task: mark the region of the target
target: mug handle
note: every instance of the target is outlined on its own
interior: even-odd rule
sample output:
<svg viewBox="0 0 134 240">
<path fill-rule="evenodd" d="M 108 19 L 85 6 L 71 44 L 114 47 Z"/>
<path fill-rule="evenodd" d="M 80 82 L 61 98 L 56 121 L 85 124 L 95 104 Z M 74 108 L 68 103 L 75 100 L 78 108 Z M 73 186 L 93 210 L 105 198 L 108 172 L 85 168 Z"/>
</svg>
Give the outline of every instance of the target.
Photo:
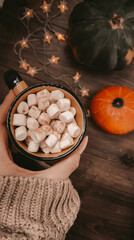
<svg viewBox="0 0 134 240">
<path fill-rule="evenodd" d="M 16 71 L 12 69 L 9 70 L 4 73 L 4 80 L 10 91 L 12 89 L 16 96 L 20 93 L 25 89 L 29 87 L 28 86 Z"/>
</svg>

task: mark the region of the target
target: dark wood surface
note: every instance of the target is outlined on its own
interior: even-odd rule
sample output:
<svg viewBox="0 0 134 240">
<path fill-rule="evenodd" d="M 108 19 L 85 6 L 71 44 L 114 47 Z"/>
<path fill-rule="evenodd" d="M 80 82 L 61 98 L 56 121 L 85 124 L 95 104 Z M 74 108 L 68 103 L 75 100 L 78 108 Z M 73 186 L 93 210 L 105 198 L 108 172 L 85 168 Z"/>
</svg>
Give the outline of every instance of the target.
<svg viewBox="0 0 134 240">
<path fill-rule="evenodd" d="M 81 158 L 80 167 L 72 174 L 71 178 L 74 185 L 80 194 L 81 202 L 81 208 L 76 222 L 67 235 L 67 240 L 134 240 L 134 132 L 121 136 L 110 135 L 103 131 L 95 124 L 91 118 L 88 118 L 87 134 L 89 138 L 88 146 Z M 46 59 L 50 58 L 53 53 L 61 58 L 58 65 L 52 65 L 47 67 L 47 72 L 40 72 L 33 78 L 26 74 L 26 72 L 19 68 L 18 57 L 13 50 L 14 44 L 26 34 L 22 24 L 17 22 L 16 17 L 16 8 L 11 9 L 7 4 L 5 13 L 0 12 L 1 16 L 0 27 L 0 103 L 2 102 L 8 90 L 3 81 L 3 75 L 6 70 L 12 68 L 18 71 L 29 86 L 42 82 L 59 82 L 56 78 L 68 73 L 74 75 L 77 71 L 82 75 L 80 84 L 90 89 L 90 96 L 82 98 L 79 92 L 76 93 L 87 110 L 92 98 L 96 92 L 106 86 L 117 85 L 129 87 L 134 90 L 134 62 L 123 71 L 116 71 L 110 74 L 98 74 L 92 73 L 85 67 L 79 65 L 74 59 L 66 43 L 59 43 L 55 38 L 50 46 L 46 45 L 45 54 Z M 75 0 L 74 1 L 68 0 L 69 11 L 53 20 L 53 26 L 56 30 L 66 34 L 68 26 L 68 18 L 74 6 L 81 1 Z M 43 168 L 43 163 L 27 160 L 23 156 L 19 154 L 19 164 L 22 166 L 34 169 L 39 169 Z M 38 66 L 37 60 L 33 55 L 32 50 L 28 49 L 24 53 L 25 58 L 33 66 Z M 66 75 L 61 83 L 67 87 L 66 81 L 71 87 L 73 82 L 70 76 Z M 42 52 L 42 45 L 38 43 L 35 47 L 37 53 L 41 58 Z M 28 6 L 38 3 L 40 2 L 35 0 L 29 1 Z M 55 0 L 52 15 L 56 10 L 56 5 L 59 1 Z M 19 153 L 15 152 L 14 156 L 16 160 Z M 6 0 L 8 3 L 12 1 Z"/>
</svg>

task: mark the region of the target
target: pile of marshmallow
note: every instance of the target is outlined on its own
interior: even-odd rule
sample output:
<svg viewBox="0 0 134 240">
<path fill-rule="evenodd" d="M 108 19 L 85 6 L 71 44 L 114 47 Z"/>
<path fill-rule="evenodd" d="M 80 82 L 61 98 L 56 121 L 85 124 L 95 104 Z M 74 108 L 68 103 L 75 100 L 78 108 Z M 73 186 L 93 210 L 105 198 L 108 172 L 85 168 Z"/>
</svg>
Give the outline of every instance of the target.
<svg viewBox="0 0 134 240">
<path fill-rule="evenodd" d="M 13 116 L 13 126 L 15 126 L 15 136 L 16 140 L 21 141 L 25 141 L 27 147 L 29 152 L 37 152 L 41 150 L 46 154 L 51 153 L 58 153 L 65 149 L 71 147 L 74 143 L 74 139 L 79 135 L 81 131 L 75 120 L 76 110 L 74 107 L 71 107 L 71 103 L 69 99 L 64 97 L 64 93 L 60 90 L 56 90 L 49 92 L 46 88 L 34 94 L 29 94 L 27 97 L 27 102 L 25 101 L 20 102 L 17 108 L 17 112 Z"/>
</svg>

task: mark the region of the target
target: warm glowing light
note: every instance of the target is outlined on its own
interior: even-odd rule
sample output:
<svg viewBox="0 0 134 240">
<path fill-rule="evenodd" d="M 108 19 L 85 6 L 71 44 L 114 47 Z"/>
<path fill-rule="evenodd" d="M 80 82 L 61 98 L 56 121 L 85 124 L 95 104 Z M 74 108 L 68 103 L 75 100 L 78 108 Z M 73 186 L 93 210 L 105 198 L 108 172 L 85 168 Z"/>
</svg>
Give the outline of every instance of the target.
<svg viewBox="0 0 134 240">
<path fill-rule="evenodd" d="M 28 40 L 23 38 L 20 42 L 21 47 L 24 48 L 28 48 L 29 47 L 27 41 Z"/>
<path fill-rule="evenodd" d="M 66 41 L 65 40 L 64 34 L 63 34 L 56 32 L 55 31 L 55 35 L 56 35 L 58 40 Z"/>
<path fill-rule="evenodd" d="M 25 8 L 24 16 L 20 19 L 22 20 L 26 18 L 29 19 L 33 17 L 33 10 L 31 9 Z"/>
<path fill-rule="evenodd" d="M 87 96 L 89 96 L 89 89 L 87 89 L 84 87 L 82 87 L 80 91 L 82 95 L 82 97 Z"/>
<path fill-rule="evenodd" d="M 67 4 L 64 0 L 60 2 L 60 5 L 58 5 L 58 9 L 59 8 L 61 13 L 63 13 L 67 10 L 68 10 Z"/>
<path fill-rule="evenodd" d="M 27 9 L 25 16 L 25 17 L 29 18 L 33 17 L 33 10 L 31 9 Z"/>
<path fill-rule="evenodd" d="M 52 36 L 46 32 L 44 38 L 44 42 L 48 42 L 50 45 L 52 37 Z"/>
<path fill-rule="evenodd" d="M 78 83 L 81 76 L 78 72 L 77 72 L 75 76 L 73 76 L 74 82 L 74 83 Z"/>
<path fill-rule="evenodd" d="M 21 60 L 19 61 L 20 65 L 19 67 L 25 70 L 27 70 L 29 66 L 30 65 L 26 62 L 25 58 L 24 60 Z"/>
<path fill-rule="evenodd" d="M 29 66 L 29 68 L 27 72 L 27 73 L 33 77 L 36 73 L 37 75 L 37 71 L 36 67 L 33 67 Z"/>
<path fill-rule="evenodd" d="M 44 1 L 42 6 L 39 7 L 42 8 L 44 13 L 46 13 L 50 11 L 51 4 L 47 4 L 47 3 L 48 2 Z"/>
<path fill-rule="evenodd" d="M 58 60 L 59 62 L 60 57 L 57 57 L 53 55 L 52 56 L 49 60 L 48 58 L 50 64 L 58 64 Z"/>
</svg>

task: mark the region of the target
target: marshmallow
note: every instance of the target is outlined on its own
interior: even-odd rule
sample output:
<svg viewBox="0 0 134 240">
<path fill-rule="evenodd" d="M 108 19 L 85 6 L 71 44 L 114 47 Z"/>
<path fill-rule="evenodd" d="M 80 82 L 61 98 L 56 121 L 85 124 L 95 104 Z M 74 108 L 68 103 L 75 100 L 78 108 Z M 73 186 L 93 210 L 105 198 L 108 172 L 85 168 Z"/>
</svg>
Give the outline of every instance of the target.
<svg viewBox="0 0 134 240">
<path fill-rule="evenodd" d="M 69 111 L 66 111 L 64 112 L 59 115 L 59 119 L 64 122 L 67 123 L 69 123 L 73 121 L 74 117 L 73 113 Z"/>
<path fill-rule="evenodd" d="M 80 127 L 74 123 L 70 123 L 67 128 L 67 130 L 71 137 L 76 138 L 80 133 Z"/>
<path fill-rule="evenodd" d="M 65 132 L 62 136 L 62 140 L 67 139 L 65 138 L 70 138 L 71 137 L 68 132 Z"/>
<path fill-rule="evenodd" d="M 17 110 L 17 112 L 21 114 L 27 114 L 29 110 L 29 107 L 27 103 L 23 101 L 18 105 Z"/>
<path fill-rule="evenodd" d="M 58 141 L 52 149 L 51 147 L 51 153 L 58 153 L 62 151 L 60 147 L 60 142 Z"/>
<path fill-rule="evenodd" d="M 76 109 L 74 107 L 70 107 L 69 111 L 71 111 L 75 117 L 76 114 Z"/>
<path fill-rule="evenodd" d="M 55 131 L 53 131 L 53 133 L 58 139 L 58 141 L 61 137 L 61 134 Z"/>
<path fill-rule="evenodd" d="M 56 120 L 52 120 L 50 124 L 50 125 L 52 128 L 53 130 L 56 123 Z"/>
<path fill-rule="evenodd" d="M 39 128 L 39 123 L 35 118 L 29 117 L 27 119 L 27 128 L 31 130 L 33 130 Z"/>
<path fill-rule="evenodd" d="M 70 109 L 70 105 L 71 103 L 69 99 L 65 98 L 61 99 L 60 98 L 57 102 L 57 104 L 59 108 L 61 111 L 61 112 L 68 111 Z"/>
<path fill-rule="evenodd" d="M 76 124 L 77 126 L 77 123 L 75 119 L 73 119 L 72 123 Z"/>
<path fill-rule="evenodd" d="M 40 147 L 43 152 L 47 154 L 50 153 L 50 149 L 45 142 L 45 140 L 44 140 L 40 143 Z"/>
<path fill-rule="evenodd" d="M 50 118 L 53 119 L 59 116 L 60 112 L 60 110 L 57 105 L 58 104 L 52 104 L 47 108 L 47 112 Z"/>
<path fill-rule="evenodd" d="M 27 102 L 29 107 L 37 105 L 37 101 L 36 94 L 29 94 L 27 97 Z"/>
<path fill-rule="evenodd" d="M 45 130 L 46 136 L 47 136 L 52 134 L 53 132 L 53 131 L 50 125 L 43 125 L 45 126 L 41 126 L 41 128 L 44 132 Z"/>
<path fill-rule="evenodd" d="M 48 98 L 41 98 L 39 99 L 38 100 L 38 106 L 39 110 L 43 111 L 44 110 L 49 107 L 50 104 Z"/>
<path fill-rule="evenodd" d="M 28 145 L 28 151 L 30 152 L 34 152 L 32 153 L 37 152 L 38 152 L 39 147 L 39 143 L 35 143 L 34 141 L 30 141 Z"/>
<path fill-rule="evenodd" d="M 44 140 L 40 142 L 40 146 L 41 150 L 42 148 L 46 148 L 47 147 L 47 143 L 46 145 L 45 140 Z"/>
<path fill-rule="evenodd" d="M 28 115 L 36 119 L 38 119 L 39 116 L 41 112 L 36 106 L 32 106 L 29 111 Z"/>
<path fill-rule="evenodd" d="M 76 125 L 77 125 L 77 123 L 75 119 L 72 120 L 74 121 L 70 122 L 73 123 Z M 68 123 L 67 122 L 66 127 L 70 124 L 70 123 Z"/>
<path fill-rule="evenodd" d="M 52 123 L 53 129 L 55 131 L 56 131 L 61 134 L 62 133 L 64 132 L 66 125 L 63 121 L 57 120 Z"/>
<path fill-rule="evenodd" d="M 32 141 L 32 139 L 29 135 L 27 131 L 27 136 L 25 140 L 26 145 L 28 146 L 30 141 Z"/>
<path fill-rule="evenodd" d="M 35 130 L 30 130 L 29 133 L 32 139 L 35 143 L 39 143 L 45 139 L 46 137 L 46 133 L 42 130 L 44 129 L 39 128 Z"/>
<path fill-rule="evenodd" d="M 42 113 L 41 113 L 38 119 L 38 120 L 41 125 L 49 125 L 50 123 L 50 119 L 48 114 L 44 112 Z"/>
<path fill-rule="evenodd" d="M 13 117 L 13 126 L 26 126 L 26 116 L 22 114 L 14 114 Z"/>
<path fill-rule="evenodd" d="M 50 153 L 50 149 L 47 145 L 47 147 L 41 149 L 45 154 L 49 154 Z"/>
<path fill-rule="evenodd" d="M 37 93 L 37 99 L 46 98 L 48 98 L 49 100 L 50 92 L 46 89 L 42 90 L 41 91 Z"/>
<path fill-rule="evenodd" d="M 30 136 L 30 130 L 28 128 L 27 132 L 27 136 Z"/>
<path fill-rule="evenodd" d="M 80 133 L 80 129 L 76 122 L 74 117 L 76 114 L 76 110 L 73 106 L 72 108 L 71 105 L 70 99 L 64 97 L 64 93 L 60 90 L 56 90 L 49 92 L 46 88 L 35 94 L 29 94 L 27 97 L 27 102 L 23 101 L 19 104 L 17 108 L 17 113 L 13 117 L 13 125 L 19 127 L 15 129 L 15 135 L 17 140 L 21 141 L 25 140 L 25 143 L 28 147 L 28 152 L 38 152 L 39 148 L 46 154 L 51 153 L 58 153 L 67 148 L 71 147 L 74 143 L 73 138 L 77 137 Z"/>
<path fill-rule="evenodd" d="M 50 100 L 52 103 L 58 101 L 59 99 L 63 99 L 64 97 L 64 93 L 62 91 L 58 90 L 55 90 L 51 92 L 50 95 Z"/>
<path fill-rule="evenodd" d="M 60 147 L 61 149 L 65 149 L 71 147 L 74 143 L 72 138 L 70 137 L 63 139 L 60 141 Z"/>
<path fill-rule="evenodd" d="M 22 126 L 15 129 L 15 136 L 18 141 L 24 141 L 25 140 L 27 136 L 27 132 L 26 127 Z"/>
<path fill-rule="evenodd" d="M 49 135 L 50 136 L 46 139 L 45 143 L 46 143 L 48 147 L 52 148 L 56 143 L 58 140 L 58 138 L 53 134 Z"/>
</svg>

